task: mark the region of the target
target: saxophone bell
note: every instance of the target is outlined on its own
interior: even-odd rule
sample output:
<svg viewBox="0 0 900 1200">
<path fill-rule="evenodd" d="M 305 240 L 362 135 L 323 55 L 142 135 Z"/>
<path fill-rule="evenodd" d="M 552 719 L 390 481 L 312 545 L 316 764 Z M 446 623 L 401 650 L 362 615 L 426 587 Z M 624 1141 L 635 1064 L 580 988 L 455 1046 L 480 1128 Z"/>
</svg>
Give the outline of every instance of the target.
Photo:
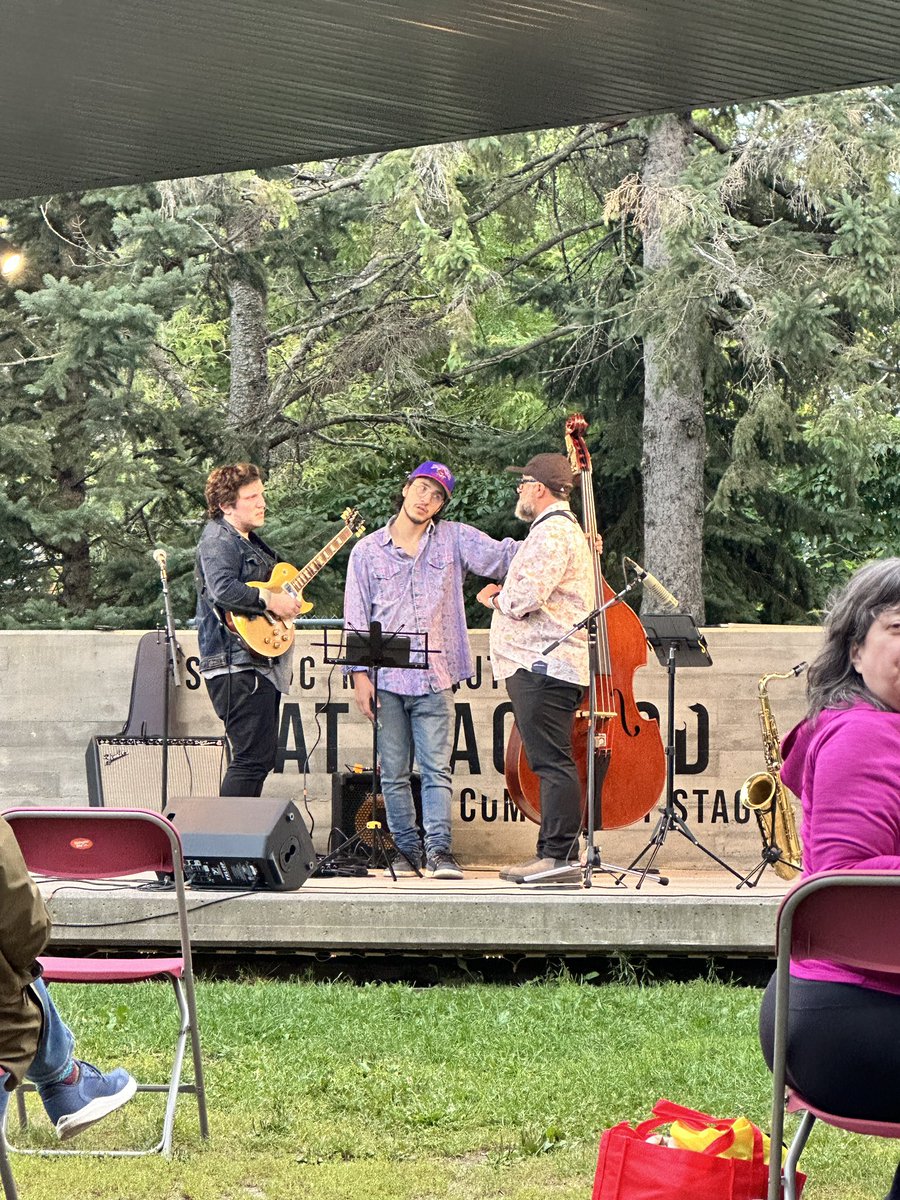
<svg viewBox="0 0 900 1200">
<path fill-rule="evenodd" d="M 775 794 L 778 784 L 776 777 L 766 771 L 749 776 L 744 782 L 740 791 L 740 803 L 751 810 L 761 810 L 769 807 Z"/>
</svg>

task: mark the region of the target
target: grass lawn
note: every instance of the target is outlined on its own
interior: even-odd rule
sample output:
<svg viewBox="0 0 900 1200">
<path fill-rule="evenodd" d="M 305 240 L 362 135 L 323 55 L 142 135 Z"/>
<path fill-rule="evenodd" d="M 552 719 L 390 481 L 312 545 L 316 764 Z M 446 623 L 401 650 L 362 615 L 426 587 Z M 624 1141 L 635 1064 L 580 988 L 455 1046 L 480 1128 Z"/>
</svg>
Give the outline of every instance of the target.
<svg viewBox="0 0 900 1200">
<path fill-rule="evenodd" d="M 198 997 L 209 1093 L 211 1141 L 201 1142 L 191 1097 L 181 1097 L 173 1160 L 42 1159 L 13 1157 L 22 1200 L 272 1200 L 305 1196 L 332 1200 L 435 1200 L 439 1197 L 589 1200 L 599 1134 L 612 1122 L 643 1118 L 660 1095 L 723 1116 L 746 1115 L 766 1129 L 771 1085 L 755 1039 L 760 990 L 715 982 L 591 984 L 563 977 L 518 986 L 479 984 L 417 988 L 404 984 L 311 983 L 302 981 L 202 981 Z M 169 1000 L 155 984 L 123 988 L 54 987 L 58 1007 L 77 1033 L 80 1055 L 105 1067 L 121 1062 L 142 1078 L 162 1077 L 158 999 L 168 1020 Z M 857 1138 L 822 1127 L 815 1130 L 803 1162 L 810 1176 L 806 1200 L 878 1200 L 886 1193 L 898 1154 L 893 1143 Z M 141 1096 L 81 1139 L 84 1144 L 109 1144 L 124 1132 L 150 1140 L 160 1097 Z M 53 1144 L 38 1101 L 31 1143 Z"/>
</svg>

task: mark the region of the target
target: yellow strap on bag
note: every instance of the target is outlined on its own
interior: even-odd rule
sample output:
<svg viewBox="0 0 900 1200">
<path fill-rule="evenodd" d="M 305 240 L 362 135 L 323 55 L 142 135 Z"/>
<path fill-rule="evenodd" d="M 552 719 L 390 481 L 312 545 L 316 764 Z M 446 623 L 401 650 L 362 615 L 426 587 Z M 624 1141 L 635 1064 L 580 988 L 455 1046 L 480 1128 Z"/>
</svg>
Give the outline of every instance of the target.
<svg viewBox="0 0 900 1200">
<path fill-rule="evenodd" d="M 670 1136 L 676 1147 L 700 1152 L 722 1136 L 723 1130 L 710 1126 L 703 1128 L 693 1128 L 677 1120 L 670 1125 Z M 734 1140 L 732 1144 L 718 1152 L 718 1156 L 752 1160 L 754 1153 L 754 1126 L 746 1117 L 739 1117 L 730 1122 L 734 1133 Z M 766 1135 L 761 1133 L 764 1163 L 768 1165 L 770 1154 L 770 1138 Z M 786 1150 L 782 1150 L 782 1163 L 786 1154 Z"/>
</svg>

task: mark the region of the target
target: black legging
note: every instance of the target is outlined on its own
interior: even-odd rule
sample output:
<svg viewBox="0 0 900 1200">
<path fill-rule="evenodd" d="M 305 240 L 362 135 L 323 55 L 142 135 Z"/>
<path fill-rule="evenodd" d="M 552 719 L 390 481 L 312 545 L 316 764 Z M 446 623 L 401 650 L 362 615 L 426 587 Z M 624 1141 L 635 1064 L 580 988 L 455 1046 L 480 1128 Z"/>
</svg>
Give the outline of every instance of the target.
<svg viewBox="0 0 900 1200">
<path fill-rule="evenodd" d="M 900 996 L 851 984 L 823 982 L 791 978 L 788 1033 L 787 1082 L 815 1107 L 843 1116 L 900 1123 Z M 774 1043 L 775 976 L 766 989 L 760 1013 L 760 1042 L 768 1067 L 772 1068 Z"/>
</svg>

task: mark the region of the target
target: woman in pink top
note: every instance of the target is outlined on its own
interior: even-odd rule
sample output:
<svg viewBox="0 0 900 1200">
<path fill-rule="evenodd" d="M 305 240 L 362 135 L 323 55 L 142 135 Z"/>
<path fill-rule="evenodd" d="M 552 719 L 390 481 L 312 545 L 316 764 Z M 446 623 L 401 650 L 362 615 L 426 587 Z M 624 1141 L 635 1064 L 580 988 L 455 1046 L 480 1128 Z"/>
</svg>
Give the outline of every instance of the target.
<svg viewBox="0 0 900 1200">
<path fill-rule="evenodd" d="M 856 572 L 834 601 L 825 622 L 825 644 L 808 673 L 808 714 L 784 739 L 782 779 L 802 800 L 803 874 L 835 869 L 900 870 L 900 557 L 874 562 Z M 813 1105 L 849 1116 L 900 1122 L 900 981 L 897 976 L 848 969 L 827 961 L 793 963 L 787 1078 Z M 761 1011 L 760 1036 L 766 1061 L 772 1065 L 774 1002 L 774 978 L 767 990 Z M 889 1199 L 900 1200 L 900 1167 Z"/>
</svg>

